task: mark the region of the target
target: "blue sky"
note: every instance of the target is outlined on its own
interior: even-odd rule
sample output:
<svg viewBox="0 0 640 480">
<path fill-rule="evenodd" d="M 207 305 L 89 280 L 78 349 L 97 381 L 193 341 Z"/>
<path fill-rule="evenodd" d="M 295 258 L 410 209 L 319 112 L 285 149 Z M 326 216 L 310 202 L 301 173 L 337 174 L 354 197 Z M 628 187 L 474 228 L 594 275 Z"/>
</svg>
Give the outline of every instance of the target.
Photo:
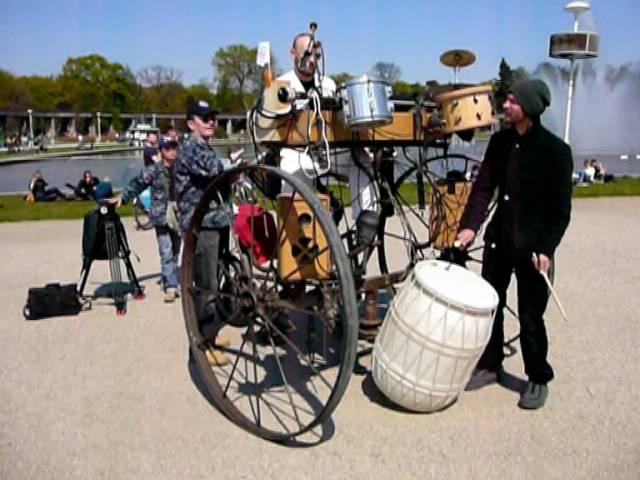
<svg viewBox="0 0 640 480">
<path fill-rule="evenodd" d="M 563 10 L 566 0 L 503 0 L 339 1 L 327 0 L 308 2 L 280 1 L 210 0 L 175 1 L 119 0 L 49 1 L 3 0 L 0 4 L 0 29 L 3 46 L 0 67 L 15 74 L 57 74 L 68 57 L 96 53 L 129 66 L 134 72 L 148 65 L 161 64 L 182 70 L 185 83 L 195 83 L 201 79 L 212 80 L 211 57 L 217 49 L 236 42 L 254 46 L 261 40 L 270 40 L 281 69 L 289 67 L 288 51 L 292 37 L 299 31 L 306 31 L 311 19 L 319 23 L 318 38 L 324 42 L 328 74 L 346 71 L 355 75 L 367 72 L 376 61 L 389 61 L 401 66 L 403 80 L 411 82 L 432 79 L 447 82 L 454 78 L 451 70 L 441 66 L 438 59 L 443 51 L 454 48 L 470 49 L 477 54 L 477 63 L 461 72 L 461 81 L 473 83 L 497 76 L 499 60 L 504 56 L 511 65 L 533 69 L 539 62 L 547 60 L 549 34 L 572 29 L 572 16 Z M 592 11 L 584 21 L 601 33 L 601 61 L 614 65 L 640 62 L 640 29 L 636 26 L 640 15 L 640 0 L 591 0 Z"/>
</svg>

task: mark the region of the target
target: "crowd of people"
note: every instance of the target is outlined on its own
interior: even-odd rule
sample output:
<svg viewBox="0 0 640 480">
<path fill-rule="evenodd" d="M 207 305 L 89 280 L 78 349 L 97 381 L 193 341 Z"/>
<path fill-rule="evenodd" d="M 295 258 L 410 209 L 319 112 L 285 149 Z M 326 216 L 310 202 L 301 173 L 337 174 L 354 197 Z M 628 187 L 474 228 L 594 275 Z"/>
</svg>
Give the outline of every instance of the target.
<svg viewBox="0 0 640 480">
<path fill-rule="evenodd" d="M 69 182 L 64 185 L 71 190 L 71 194 L 66 194 L 56 187 L 50 187 L 40 170 L 35 170 L 32 175 L 28 187 L 28 192 L 24 199 L 28 202 L 49 202 L 59 200 L 100 200 L 112 196 L 113 192 L 110 180 L 107 176 L 101 181 L 89 170 L 85 170 L 82 177 L 75 186 Z"/>
</svg>

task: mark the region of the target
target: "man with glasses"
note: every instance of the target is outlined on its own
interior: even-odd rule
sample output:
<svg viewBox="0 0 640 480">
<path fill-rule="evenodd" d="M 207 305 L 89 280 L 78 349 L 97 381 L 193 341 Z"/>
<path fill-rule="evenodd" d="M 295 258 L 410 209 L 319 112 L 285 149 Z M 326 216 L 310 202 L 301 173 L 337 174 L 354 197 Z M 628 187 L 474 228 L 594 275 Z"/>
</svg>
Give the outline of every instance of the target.
<svg viewBox="0 0 640 480">
<path fill-rule="evenodd" d="M 192 216 L 208 185 L 225 170 L 225 165 L 208 143 L 215 133 L 217 111 L 211 108 L 206 101 L 200 100 L 188 108 L 186 117 L 191 136 L 181 146 L 179 158 L 175 170 L 176 196 L 180 220 L 180 227 L 183 233 L 188 229 Z M 215 307 L 218 284 L 218 265 L 220 257 L 227 251 L 229 242 L 229 224 L 226 213 L 220 208 L 210 208 L 205 214 L 201 223 L 195 255 L 194 270 L 194 280 L 200 291 L 194 298 L 197 317 L 203 329 L 212 324 L 216 312 Z M 227 356 L 218 350 L 211 349 L 209 352 L 210 360 L 218 364 L 226 364 L 229 360 Z M 223 346 L 227 341 L 218 337 L 215 346 Z"/>
<path fill-rule="evenodd" d="M 126 203 L 137 196 L 148 187 L 151 187 L 152 204 L 149 217 L 155 229 L 161 263 L 162 280 L 165 293 L 164 298 L 165 303 L 171 303 L 175 301 L 177 295 L 178 279 L 178 271 L 177 264 L 180 245 L 180 237 L 175 219 L 174 203 L 175 199 L 174 166 L 177 157 L 178 145 L 175 137 L 163 136 L 159 142 L 161 161 L 144 168 L 139 175 L 132 179 L 124 191 L 120 203 Z"/>
</svg>

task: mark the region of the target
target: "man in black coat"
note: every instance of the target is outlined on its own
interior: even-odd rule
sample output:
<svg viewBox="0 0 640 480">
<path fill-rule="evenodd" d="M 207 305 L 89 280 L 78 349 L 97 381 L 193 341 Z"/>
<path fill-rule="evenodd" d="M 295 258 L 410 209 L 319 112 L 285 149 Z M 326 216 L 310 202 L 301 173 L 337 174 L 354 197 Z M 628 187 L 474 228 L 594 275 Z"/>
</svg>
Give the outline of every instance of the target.
<svg viewBox="0 0 640 480">
<path fill-rule="evenodd" d="M 511 275 L 514 270 L 518 284 L 518 309 L 521 347 L 528 383 L 518 405 L 526 409 L 536 409 L 544 405 L 548 392 L 547 383 L 553 379 L 554 373 L 547 360 L 548 342 L 543 316 L 548 301 L 548 288 L 541 273 L 547 273 L 552 267 L 554 253 L 570 221 L 573 164 L 570 147 L 540 124 L 540 116 L 550 103 L 550 93 L 546 84 L 540 80 L 522 80 L 513 84 L 504 104 L 505 121 L 511 124 L 510 128 L 501 130 L 492 136 L 461 221 L 457 239 L 461 248 L 467 248 L 474 241 L 476 233 L 485 219 L 488 206 L 497 188 L 498 207 L 486 230 L 482 275 L 497 290 L 499 302 L 490 339 L 466 389 L 473 390 L 498 381 L 502 372 L 504 333 L 503 326 L 504 320 L 503 311 Z"/>
</svg>

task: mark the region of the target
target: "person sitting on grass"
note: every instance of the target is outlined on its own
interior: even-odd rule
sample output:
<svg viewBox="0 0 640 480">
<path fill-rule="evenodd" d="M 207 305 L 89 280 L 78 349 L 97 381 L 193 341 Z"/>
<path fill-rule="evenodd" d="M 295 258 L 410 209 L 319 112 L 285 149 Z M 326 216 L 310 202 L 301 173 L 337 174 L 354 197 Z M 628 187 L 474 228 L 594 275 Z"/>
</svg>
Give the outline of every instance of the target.
<svg viewBox="0 0 640 480">
<path fill-rule="evenodd" d="M 68 198 L 57 188 L 47 188 L 48 184 L 38 169 L 32 175 L 29 185 L 29 193 L 26 199 L 27 201 L 44 202 L 54 201 L 60 199 L 66 200 Z"/>
<path fill-rule="evenodd" d="M 70 188 L 74 191 L 75 195 L 78 199 L 87 200 L 95 200 L 96 194 L 96 188 L 100 182 L 99 177 L 94 176 L 90 170 L 85 170 L 82 178 L 75 187 L 67 182 L 66 186 Z"/>
<path fill-rule="evenodd" d="M 584 163 L 584 167 L 580 174 L 578 180 L 579 183 L 583 184 L 592 183 L 594 179 L 596 171 L 591 159 L 585 159 L 583 165 Z"/>
</svg>

